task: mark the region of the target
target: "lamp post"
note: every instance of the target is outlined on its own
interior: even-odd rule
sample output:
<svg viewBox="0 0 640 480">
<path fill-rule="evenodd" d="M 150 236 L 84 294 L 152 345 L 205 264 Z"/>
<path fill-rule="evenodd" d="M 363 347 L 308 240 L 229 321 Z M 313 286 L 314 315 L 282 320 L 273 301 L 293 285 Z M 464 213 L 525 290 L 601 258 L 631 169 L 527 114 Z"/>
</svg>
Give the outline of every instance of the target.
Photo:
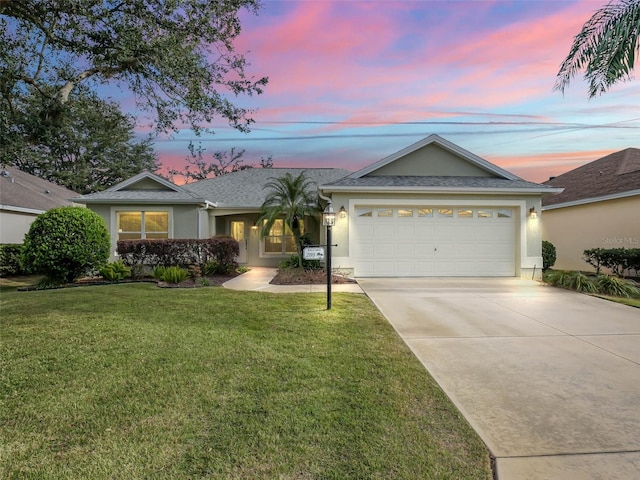
<svg viewBox="0 0 640 480">
<path fill-rule="evenodd" d="M 332 232 L 331 228 L 335 225 L 335 213 L 331 203 L 328 203 L 322 214 L 322 222 L 325 227 L 326 225 L 326 240 L 327 244 L 326 259 L 327 285 L 327 310 L 331 310 L 331 278 L 332 274 L 331 269 L 331 259 L 332 237 Z"/>
</svg>

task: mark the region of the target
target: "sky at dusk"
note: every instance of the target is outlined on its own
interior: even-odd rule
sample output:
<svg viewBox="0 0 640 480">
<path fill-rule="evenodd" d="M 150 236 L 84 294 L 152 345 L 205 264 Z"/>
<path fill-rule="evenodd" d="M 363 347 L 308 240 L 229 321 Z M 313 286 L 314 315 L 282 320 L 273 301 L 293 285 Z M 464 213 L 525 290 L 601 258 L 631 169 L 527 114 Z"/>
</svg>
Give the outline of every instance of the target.
<svg viewBox="0 0 640 480">
<path fill-rule="evenodd" d="M 628 147 L 640 147 L 640 78 L 620 84 L 600 97 L 588 100 L 586 83 L 576 77 L 564 94 L 553 90 L 555 76 L 581 26 L 606 0 L 433 1 L 265 0 L 259 14 L 242 13 L 243 30 L 235 45 L 238 52 L 246 52 L 249 75 L 270 78 L 263 95 L 234 99 L 239 105 L 255 110 L 250 134 L 244 134 L 230 129 L 222 119 L 212 126 L 216 133 L 198 138 L 188 130 L 156 139 L 155 147 L 163 167 L 183 165 L 190 139 L 210 151 L 244 149 L 246 163 L 259 163 L 260 157 L 272 155 L 276 167 L 337 167 L 357 170 L 434 133 L 530 181 L 542 181 L 607 154 Z"/>
</svg>

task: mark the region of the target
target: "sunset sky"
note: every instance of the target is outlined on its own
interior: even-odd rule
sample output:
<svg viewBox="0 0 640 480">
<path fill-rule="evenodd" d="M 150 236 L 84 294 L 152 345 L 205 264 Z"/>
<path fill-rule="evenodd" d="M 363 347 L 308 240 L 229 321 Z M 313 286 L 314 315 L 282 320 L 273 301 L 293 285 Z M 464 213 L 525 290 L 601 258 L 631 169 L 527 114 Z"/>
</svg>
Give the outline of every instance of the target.
<svg viewBox="0 0 640 480">
<path fill-rule="evenodd" d="M 434 133 L 530 181 L 542 181 L 612 152 L 640 144 L 640 78 L 619 85 L 603 96 L 589 100 L 585 83 L 577 77 L 563 94 L 553 89 L 557 71 L 581 25 L 607 0 L 429 1 L 385 1 L 265 0 L 258 15 L 242 13 L 243 31 L 236 44 L 238 52 L 247 52 L 250 75 L 270 77 L 263 95 L 235 100 L 244 107 L 256 109 L 250 134 L 236 133 L 222 121 L 212 126 L 216 133 L 199 139 L 189 131 L 182 131 L 170 138 L 158 138 L 155 144 L 162 166 L 180 166 L 187 153 L 188 142 L 193 139 L 209 151 L 245 149 L 246 163 L 258 163 L 261 156 L 272 155 L 276 167 L 338 167 L 357 170 Z"/>
</svg>

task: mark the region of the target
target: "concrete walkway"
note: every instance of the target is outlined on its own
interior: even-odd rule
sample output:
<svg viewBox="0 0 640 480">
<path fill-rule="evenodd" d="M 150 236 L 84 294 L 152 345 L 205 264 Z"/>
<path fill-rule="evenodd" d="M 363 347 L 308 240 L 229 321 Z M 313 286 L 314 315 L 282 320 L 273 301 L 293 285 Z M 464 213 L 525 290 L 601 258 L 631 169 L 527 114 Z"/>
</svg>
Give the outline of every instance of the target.
<svg viewBox="0 0 640 480">
<path fill-rule="evenodd" d="M 277 269 L 273 268 L 257 267 L 250 267 L 249 271 L 224 283 L 223 287 L 235 290 L 256 291 L 261 291 L 273 293 L 326 293 L 327 289 L 326 284 L 322 285 L 272 285 L 269 283 L 277 273 Z M 352 283 L 348 284 L 332 284 L 332 292 L 361 293 L 364 293 L 357 283 Z"/>
<path fill-rule="evenodd" d="M 640 310 L 588 296 L 545 286 L 536 282 L 511 278 L 420 278 L 358 279 L 360 285 L 479 434 L 496 458 L 498 480 L 588 480 L 640 479 Z"/>
</svg>

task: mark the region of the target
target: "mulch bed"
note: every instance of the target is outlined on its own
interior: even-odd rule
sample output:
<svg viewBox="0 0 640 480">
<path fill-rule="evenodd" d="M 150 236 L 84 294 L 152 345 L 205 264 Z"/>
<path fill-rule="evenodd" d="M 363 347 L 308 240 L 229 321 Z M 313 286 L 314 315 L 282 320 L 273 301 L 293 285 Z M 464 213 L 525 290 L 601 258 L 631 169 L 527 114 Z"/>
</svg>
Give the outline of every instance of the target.
<svg viewBox="0 0 640 480">
<path fill-rule="evenodd" d="M 325 270 L 305 270 L 297 268 L 295 269 L 291 269 L 279 270 L 276 276 L 271 280 L 270 284 L 277 285 L 301 285 L 322 284 L 326 284 L 327 280 L 327 275 Z M 332 274 L 332 284 L 340 284 L 355 283 L 355 280 L 340 275 Z"/>
</svg>

